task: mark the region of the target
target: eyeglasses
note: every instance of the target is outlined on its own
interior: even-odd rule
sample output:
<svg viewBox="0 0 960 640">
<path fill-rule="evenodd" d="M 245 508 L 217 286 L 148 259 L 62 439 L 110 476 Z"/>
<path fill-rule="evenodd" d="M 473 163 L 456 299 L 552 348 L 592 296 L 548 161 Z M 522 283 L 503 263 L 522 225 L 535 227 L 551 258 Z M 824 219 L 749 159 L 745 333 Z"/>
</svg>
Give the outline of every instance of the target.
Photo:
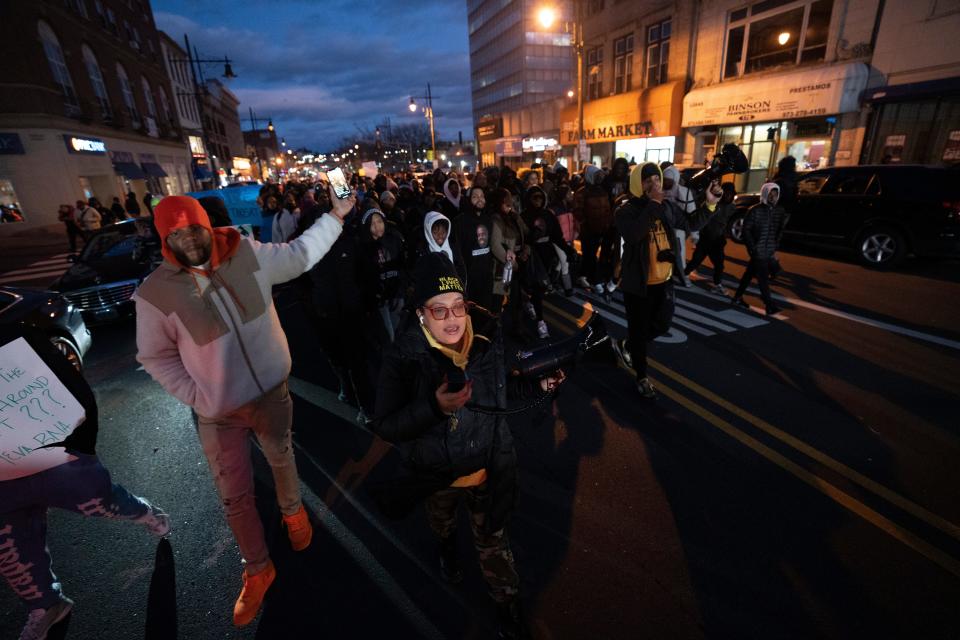
<svg viewBox="0 0 960 640">
<path fill-rule="evenodd" d="M 454 317 L 464 317 L 467 313 L 467 305 L 465 302 L 455 303 L 452 307 L 437 306 L 429 307 L 423 307 L 429 311 L 433 318 L 438 321 L 447 320 L 449 313 L 452 313 Z"/>
</svg>

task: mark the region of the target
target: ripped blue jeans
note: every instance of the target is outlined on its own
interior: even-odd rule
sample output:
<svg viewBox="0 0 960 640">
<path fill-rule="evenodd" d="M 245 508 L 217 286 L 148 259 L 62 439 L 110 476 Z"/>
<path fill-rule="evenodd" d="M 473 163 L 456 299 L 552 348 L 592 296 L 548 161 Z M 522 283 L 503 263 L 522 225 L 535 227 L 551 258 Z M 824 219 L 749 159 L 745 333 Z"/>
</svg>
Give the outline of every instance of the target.
<svg viewBox="0 0 960 640">
<path fill-rule="evenodd" d="M 29 609 L 48 608 L 57 602 L 62 596 L 61 586 L 51 568 L 51 558 L 46 544 L 47 522 L 47 509 L 53 507 L 72 511 L 86 516 L 125 519 L 133 519 L 146 515 L 148 504 L 111 481 L 110 475 L 95 455 L 75 454 L 77 459 L 30 476 L 0 482 L 0 574 Z"/>
</svg>

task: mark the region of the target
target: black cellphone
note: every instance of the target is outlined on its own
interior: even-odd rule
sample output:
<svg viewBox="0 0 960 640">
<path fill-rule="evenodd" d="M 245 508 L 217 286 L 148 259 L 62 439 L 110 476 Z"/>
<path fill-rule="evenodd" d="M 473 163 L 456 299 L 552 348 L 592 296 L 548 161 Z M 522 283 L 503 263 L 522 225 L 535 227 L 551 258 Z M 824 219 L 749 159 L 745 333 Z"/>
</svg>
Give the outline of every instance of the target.
<svg viewBox="0 0 960 640">
<path fill-rule="evenodd" d="M 463 390 L 470 377 L 463 371 L 458 368 L 448 374 L 447 379 L 447 393 L 457 393 Z"/>
</svg>

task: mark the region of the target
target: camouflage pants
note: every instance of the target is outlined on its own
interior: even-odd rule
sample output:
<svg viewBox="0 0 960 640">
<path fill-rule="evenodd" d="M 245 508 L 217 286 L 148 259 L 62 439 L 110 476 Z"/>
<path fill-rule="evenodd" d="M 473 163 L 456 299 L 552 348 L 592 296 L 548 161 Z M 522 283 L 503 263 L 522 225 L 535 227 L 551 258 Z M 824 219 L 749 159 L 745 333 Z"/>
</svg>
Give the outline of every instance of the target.
<svg viewBox="0 0 960 640">
<path fill-rule="evenodd" d="M 516 571 L 513 556 L 505 530 L 501 529 L 491 534 L 482 533 L 485 514 L 481 509 L 483 502 L 481 498 L 486 490 L 486 484 L 477 487 L 459 488 L 447 488 L 437 492 L 427 499 L 425 506 L 430 527 L 440 538 L 445 539 L 455 534 L 457 525 L 457 509 L 461 496 L 465 498 L 470 515 L 470 521 L 475 547 L 478 553 L 480 568 L 489 588 L 491 597 L 498 602 L 507 602 L 517 597 L 519 585 L 519 577 Z"/>
</svg>

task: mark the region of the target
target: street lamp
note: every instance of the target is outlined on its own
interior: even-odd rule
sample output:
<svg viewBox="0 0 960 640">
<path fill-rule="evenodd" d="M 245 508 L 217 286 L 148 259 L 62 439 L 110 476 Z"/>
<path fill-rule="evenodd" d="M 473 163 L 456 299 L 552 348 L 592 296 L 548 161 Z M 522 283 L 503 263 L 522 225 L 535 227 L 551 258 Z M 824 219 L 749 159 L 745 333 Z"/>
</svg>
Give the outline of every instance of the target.
<svg viewBox="0 0 960 640">
<path fill-rule="evenodd" d="M 417 108 L 416 99 L 426 100 L 427 103 L 424 109 L 425 116 L 428 120 L 430 128 L 432 154 L 435 163 L 437 158 L 436 148 L 435 133 L 434 114 L 432 106 L 432 97 L 431 86 L 427 82 L 427 92 L 426 96 L 411 96 L 409 106 L 410 111 L 415 112 Z"/>
<path fill-rule="evenodd" d="M 584 48 L 583 23 L 583 0 L 573 0 L 574 10 L 574 20 L 565 23 L 565 29 L 568 33 L 572 33 L 577 56 L 577 83 L 576 90 L 578 115 L 577 120 L 577 132 L 578 144 L 575 151 L 575 158 L 578 167 L 581 160 L 580 156 L 581 148 L 585 145 L 583 128 L 584 110 L 583 88 L 584 84 L 583 60 Z M 551 6 L 547 5 L 540 8 L 537 14 L 538 21 L 546 30 L 552 26 L 556 18 L 556 10 Z M 572 98 L 574 94 L 573 90 L 568 90 L 567 97 Z"/>
</svg>

